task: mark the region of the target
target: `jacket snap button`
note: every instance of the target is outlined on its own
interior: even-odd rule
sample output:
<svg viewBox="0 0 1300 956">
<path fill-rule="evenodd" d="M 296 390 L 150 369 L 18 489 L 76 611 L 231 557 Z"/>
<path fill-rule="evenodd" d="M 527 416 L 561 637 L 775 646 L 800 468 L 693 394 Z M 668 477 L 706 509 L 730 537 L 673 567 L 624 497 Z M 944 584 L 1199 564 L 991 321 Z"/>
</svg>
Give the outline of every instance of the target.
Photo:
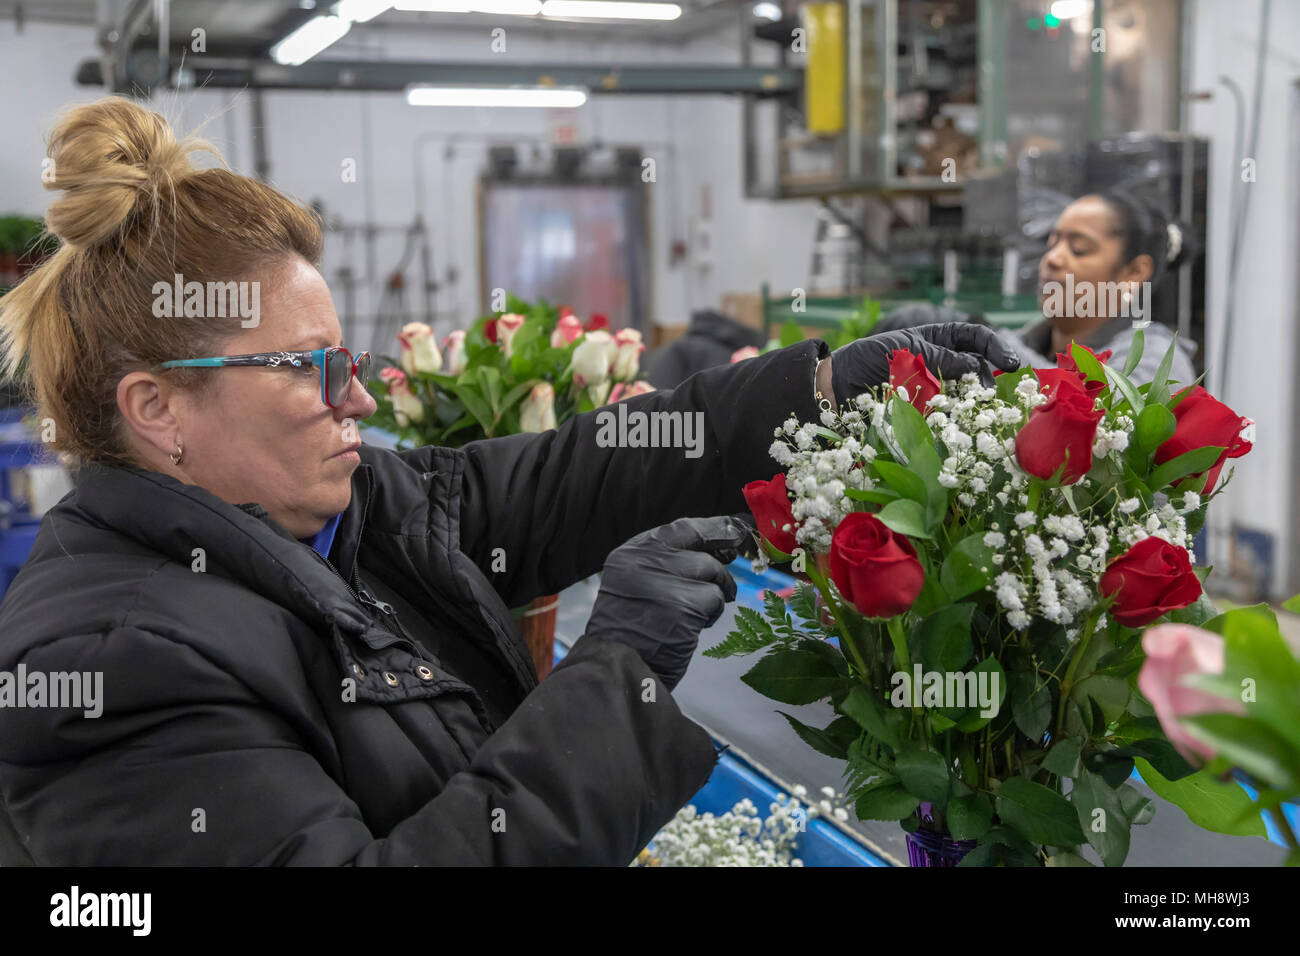
<svg viewBox="0 0 1300 956">
<path fill-rule="evenodd" d="M 365 678 L 365 672 L 358 663 L 354 663 L 352 666 L 353 671 L 358 678 Z"/>
<path fill-rule="evenodd" d="M 384 672 L 383 676 L 386 682 L 391 686 L 396 687 L 400 683 L 398 678 L 393 672 Z"/>
<path fill-rule="evenodd" d="M 433 679 L 434 674 L 430 668 L 422 664 L 415 668 L 417 674 L 422 680 L 427 681 Z"/>
</svg>

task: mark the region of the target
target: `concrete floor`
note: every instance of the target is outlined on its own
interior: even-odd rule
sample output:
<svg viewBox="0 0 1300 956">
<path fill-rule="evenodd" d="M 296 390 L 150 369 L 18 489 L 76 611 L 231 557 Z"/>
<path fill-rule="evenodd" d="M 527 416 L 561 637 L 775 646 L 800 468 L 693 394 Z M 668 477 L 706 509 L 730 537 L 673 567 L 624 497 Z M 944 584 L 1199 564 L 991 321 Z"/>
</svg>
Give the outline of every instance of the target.
<svg viewBox="0 0 1300 956">
<path fill-rule="evenodd" d="M 767 700 L 738 679 L 758 659 L 755 655 L 718 660 L 702 657 L 702 651 L 720 642 L 731 628 L 734 604 L 717 624 L 701 634 L 694 661 L 673 695 L 685 713 L 716 737 L 732 745 L 787 790 L 796 783 L 804 785 L 812 795 L 826 784 L 840 790 L 843 763 L 819 754 L 800 741 L 775 708 L 784 710 L 810 726 L 824 726 L 833 718 L 829 704 L 794 707 Z M 1285 857 L 1284 849 L 1262 838 L 1233 837 L 1209 832 L 1194 825 L 1179 808 L 1155 796 L 1139 781 L 1133 780 L 1158 806 L 1151 823 L 1133 828 L 1127 866 L 1277 866 Z M 597 576 L 562 593 L 557 622 L 557 640 L 570 646 L 582 633 L 599 585 Z M 846 826 L 878 855 L 901 865 L 907 860 L 903 833 L 896 823 L 851 821 Z M 1288 614 L 1290 631 L 1300 641 L 1300 618 Z M 1094 863 L 1099 861 L 1089 848 L 1087 852 Z"/>
</svg>

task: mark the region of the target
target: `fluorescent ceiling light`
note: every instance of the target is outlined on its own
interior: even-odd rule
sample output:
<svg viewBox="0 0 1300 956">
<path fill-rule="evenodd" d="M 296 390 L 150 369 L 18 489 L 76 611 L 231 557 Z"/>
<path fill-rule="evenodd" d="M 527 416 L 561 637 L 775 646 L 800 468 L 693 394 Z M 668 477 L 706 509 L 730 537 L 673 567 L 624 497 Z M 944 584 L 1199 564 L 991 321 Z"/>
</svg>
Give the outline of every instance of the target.
<svg viewBox="0 0 1300 956">
<path fill-rule="evenodd" d="M 534 16 L 541 12 L 543 5 L 541 0 L 468 0 L 470 8 L 473 12 L 503 15 L 511 15 Z"/>
<path fill-rule="evenodd" d="M 270 55 L 278 64 L 295 66 L 304 63 L 344 36 L 352 26 L 349 21 L 336 16 L 317 16 L 308 21 L 277 43 L 271 48 Z"/>
<path fill-rule="evenodd" d="M 543 16 L 577 18 L 663 20 L 674 20 L 681 16 L 682 9 L 679 5 L 671 3 L 629 2 L 625 0 L 546 0 L 541 9 Z"/>
<path fill-rule="evenodd" d="M 782 20 L 782 11 L 779 5 L 773 2 L 760 2 L 753 5 L 752 14 L 756 17 L 775 22 Z"/>
<path fill-rule="evenodd" d="M 1055 0 L 1050 9 L 1050 14 L 1060 20 L 1070 19 L 1087 13 L 1091 5 L 1090 0 Z"/>
<path fill-rule="evenodd" d="M 407 103 L 416 106 L 508 107 L 559 108 L 575 108 L 584 104 L 587 97 L 586 90 L 571 88 L 476 88 L 454 87 L 412 87 L 407 90 Z"/>
<path fill-rule="evenodd" d="M 422 12 L 465 13 L 472 12 L 468 0 L 396 0 L 394 6 L 398 11 Z"/>
<path fill-rule="evenodd" d="M 335 13 L 339 18 L 352 22 L 366 22 L 394 7 L 392 0 L 339 0 L 335 8 Z"/>
</svg>

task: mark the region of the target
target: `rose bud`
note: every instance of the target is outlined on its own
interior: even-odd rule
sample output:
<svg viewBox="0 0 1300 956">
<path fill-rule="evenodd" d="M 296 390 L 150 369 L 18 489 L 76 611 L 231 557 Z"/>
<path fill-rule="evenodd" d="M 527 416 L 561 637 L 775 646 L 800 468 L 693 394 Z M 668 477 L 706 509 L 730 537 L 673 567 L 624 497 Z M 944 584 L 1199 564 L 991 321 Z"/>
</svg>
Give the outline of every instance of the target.
<svg viewBox="0 0 1300 956">
<path fill-rule="evenodd" d="M 412 391 L 405 372 L 390 366 L 380 370 L 380 377 L 387 385 L 389 398 L 393 405 L 395 417 L 399 426 L 405 426 L 423 421 L 424 417 L 424 408 L 422 403 Z"/>
<path fill-rule="evenodd" d="M 438 349 L 432 330 L 427 324 L 420 322 L 413 322 L 404 325 L 398 336 L 401 347 L 400 364 L 407 375 L 423 372 L 436 373 L 442 366 L 442 357 Z"/>
<path fill-rule="evenodd" d="M 1072 348 L 1063 353 L 1057 353 L 1057 368 L 1063 371 L 1080 372 L 1073 357 Z M 1080 348 L 1097 359 L 1100 364 L 1105 365 L 1112 356 L 1114 350 L 1108 349 L 1100 353 L 1096 353 L 1087 346 L 1079 345 Z M 1079 343 L 1071 343 L 1072 346 Z"/>
<path fill-rule="evenodd" d="M 607 317 L 601 313 L 593 313 L 585 326 L 586 332 L 599 331 L 608 331 L 610 328 L 610 323 Z"/>
<path fill-rule="evenodd" d="M 730 358 L 730 363 L 733 364 L 752 358 L 757 357 L 761 354 L 758 348 L 753 346 L 745 346 L 734 351 Z"/>
<path fill-rule="evenodd" d="M 940 382 L 927 367 L 921 357 L 915 355 L 906 349 L 895 349 L 889 359 L 890 383 L 894 389 L 905 388 L 910 403 L 924 415 L 930 399 L 942 392 Z"/>
<path fill-rule="evenodd" d="M 768 481 L 753 481 L 743 486 L 742 493 L 755 519 L 760 535 L 779 550 L 792 555 L 797 545 L 794 531 L 796 524 L 786 486 L 786 474 L 779 473 Z M 790 530 L 783 530 L 788 525 Z"/>
<path fill-rule="evenodd" d="M 618 381 L 628 381 L 635 377 L 639 369 L 639 356 L 645 349 L 640 331 L 633 329 L 621 329 L 614 336 L 613 340 L 617 349 L 611 372 L 612 377 Z"/>
<path fill-rule="evenodd" d="M 611 336 L 605 331 L 588 332 L 575 348 L 571 360 L 574 383 L 581 387 L 589 387 L 603 384 L 608 378 L 617 349 Z"/>
<path fill-rule="evenodd" d="M 494 318 L 485 322 L 483 331 L 486 340 L 494 344 L 498 344 L 498 337 L 496 328 L 498 320 Z"/>
<path fill-rule="evenodd" d="M 466 332 L 462 330 L 455 330 L 449 334 L 443 345 L 446 365 L 444 370 L 447 375 L 457 376 L 464 371 L 468 360 L 465 345 Z"/>
<path fill-rule="evenodd" d="M 525 322 L 525 316 L 517 314 L 507 313 L 497 318 L 496 331 L 497 337 L 507 357 L 511 355 L 511 344 L 514 336 Z"/>
<path fill-rule="evenodd" d="M 1104 410 L 1096 410 L 1094 399 L 1082 389 L 1062 380 L 1048 388 L 1048 401 L 1034 408 L 1015 438 L 1016 460 L 1024 471 L 1039 478 L 1050 479 L 1064 463 L 1066 468 L 1059 481 L 1063 485 L 1073 484 L 1083 477 L 1091 467 L 1093 459 L 1092 451 L 1098 423 L 1104 416 Z"/>
<path fill-rule="evenodd" d="M 522 432 L 543 432 L 557 427 L 554 405 L 554 390 L 552 385 L 543 382 L 534 386 L 521 408 L 520 427 Z"/>
<path fill-rule="evenodd" d="M 1190 761 L 1197 763 L 1199 757 L 1209 761 L 1217 755 L 1214 748 L 1191 735 L 1181 722 L 1181 718 L 1195 714 L 1217 712 L 1246 713 L 1240 700 L 1220 697 L 1183 685 L 1182 678 L 1195 674 L 1222 674 L 1225 661 L 1224 639 L 1217 634 L 1189 625 L 1167 623 L 1151 628 L 1143 634 L 1142 645 L 1145 656 L 1138 678 L 1138 687 L 1152 706 L 1168 739 Z"/>
<path fill-rule="evenodd" d="M 573 342 L 583 334 L 583 328 L 579 319 L 570 313 L 561 317 L 551 335 L 550 340 L 551 347 L 562 348 Z"/>
<path fill-rule="evenodd" d="M 830 558 L 831 577 L 845 599 L 866 617 L 885 618 L 901 614 L 913 605 L 923 586 L 924 572 L 913 545 L 906 537 L 891 530 L 877 516 L 861 512 L 851 512 L 841 521 L 832 535 Z"/>
<path fill-rule="evenodd" d="M 655 387 L 643 379 L 629 383 L 620 383 L 614 386 L 609 396 L 609 402 L 611 403 L 655 391 Z"/>
<path fill-rule="evenodd" d="M 1173 410 L 1176 421 L 1175 433 L 1155 451 L 1154 461 L 1158 465 L 1187 452 L 1203 447 L 1221 446 L 1225 449 L 1216 462 L 1205 474 L 1206 478 L 1200 494 L 1208 494 L 1213 490 L 1226 459 L 1243 457 L 1253 448 L 1253 421 L 1238 414 L 1212 396 L 1200 385 L 1175 393 L 1185 396 Z"/>
<path fill-rule="evenodd" d="M 1149 537 L 1135 543 L 1127 552 L 1110 563 L 1100 579 L 1099 590 L 1103 595 L 1116 598 L 1110 612 L 1118 623 L 1126 627 L 1143 627 L 1167 612 L 1185 607 L 1196 601 L 1202 593 L 1202 585 L 1193 570 L 1186 550 L 1155 537 Z"/>
<path fill-rule="evenodd" d="M 1059 368 L 1049 368 L 1037 369 L 1033 370 L 1041 388 L 1049 390 L 1055 385 L 1060 383 L 1084 392 L 1091 399 L 1095 399 L 1098 394 L 1106 388 L 1106 383 L 1087 379 L 1082 373 L 1075 370 Z"/>
</svg>

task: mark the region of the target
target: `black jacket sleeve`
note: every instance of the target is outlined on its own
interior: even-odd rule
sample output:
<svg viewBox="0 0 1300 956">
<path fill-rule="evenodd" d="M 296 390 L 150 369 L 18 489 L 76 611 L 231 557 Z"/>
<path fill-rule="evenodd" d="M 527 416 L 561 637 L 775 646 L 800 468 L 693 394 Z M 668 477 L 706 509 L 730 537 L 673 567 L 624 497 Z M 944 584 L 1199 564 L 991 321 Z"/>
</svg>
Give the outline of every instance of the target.
<svg viewBox="0 0 1300 956">
<path fill-rule="evenodd" d="M 504 548 L 506 570 L 489 576 L 509 605 L 518 606 L 541 594 L 555 593 L 599 569 L 610 551 L 636 533 L 681 517 L 727 514 L 746 510 L 740 488 L 749 481 L 770 478 L 780 469 L 769 455 L 774 429 L 793 413 L 802 420 L 816 420 L 815 371 L 818 360 L 829 353 L 823 342 L 811 340 L 749 360 L 700 372 L 670 391 L 660 391 L 627 400 L 628 411 L 698 413 L 703 427 L 702 454 L 689 458 L 683 448 L 601 447 L 601 413 L 618 412 L 614 405 L 575 417 L 556 430 L 466 444 L 460 519 L 460 547 L 485 571 L 491 566 L 494 548 Z"/>
<path fill-rule="evenodd" d="M 260 698 L 227 669 L 186 644 L 136 627 L 119 627 L 106 634 L 71 637 L 35 648 L 23 658 L 29 671 L 59 668 L 73 655 L 82 669 L 103 671 L 107 693 L 100 718 L 49 708 L 12 710 L 0 748 L 0 780 L 14 829 L 32 862 L 47 865 L 625 865 L 705 782 L 717 759 L 707 732 L 681 715 L 671 696 L 632 650 L 615 643 L 585 637 L 435 797 L 382 837 L 372 832 L 353 801 L 304 743 L 305 736 L 286 713 Z"/>
</svg>

